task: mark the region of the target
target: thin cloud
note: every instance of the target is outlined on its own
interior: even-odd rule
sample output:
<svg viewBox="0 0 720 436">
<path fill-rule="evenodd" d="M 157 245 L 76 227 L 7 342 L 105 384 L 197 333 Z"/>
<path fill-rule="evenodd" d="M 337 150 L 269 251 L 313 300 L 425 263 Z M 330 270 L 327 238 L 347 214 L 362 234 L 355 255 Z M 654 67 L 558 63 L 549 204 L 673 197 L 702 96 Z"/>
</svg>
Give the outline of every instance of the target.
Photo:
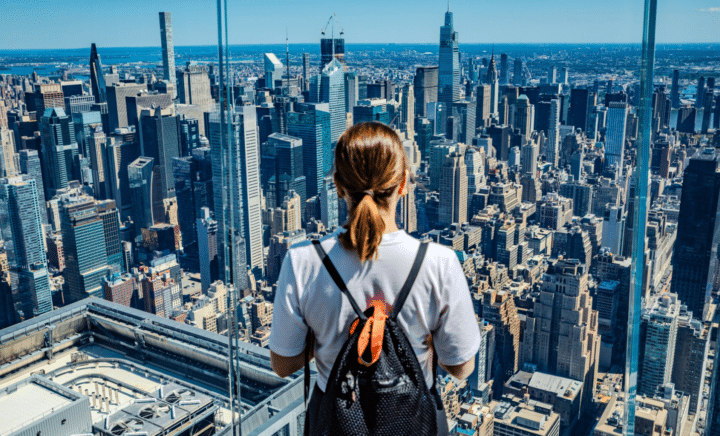
<svg viewBox="0 0 720 436">
<path fill-rule="evenodd" d="M 720 7 L 711 7 L 709 8 L 704 8 L 698 9 L 699 12 L 706 13 L 720 13 Z"/>
</svg>

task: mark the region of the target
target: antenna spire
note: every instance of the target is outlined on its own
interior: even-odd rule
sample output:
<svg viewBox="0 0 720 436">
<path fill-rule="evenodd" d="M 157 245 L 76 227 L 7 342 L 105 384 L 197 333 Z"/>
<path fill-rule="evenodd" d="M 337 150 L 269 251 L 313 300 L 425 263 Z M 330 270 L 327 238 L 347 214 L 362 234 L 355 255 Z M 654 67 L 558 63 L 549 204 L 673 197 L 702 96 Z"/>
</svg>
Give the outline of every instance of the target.
<svg viewBox="0 0 720 436">
<path fill-rule="evenodd" d="M 450 1 L 448 0 L 447 5 L 447 12 L 450 12 L 450 8 L 449 5 Z"/>
<path fill-rule="evenodd" d="M 286 92 L 289 92 L 290 80 L 290 73 L 289 56 L 288 29 L 286 25 L 286 71 L 287 85 L 288 91 Z"/>
</svg>

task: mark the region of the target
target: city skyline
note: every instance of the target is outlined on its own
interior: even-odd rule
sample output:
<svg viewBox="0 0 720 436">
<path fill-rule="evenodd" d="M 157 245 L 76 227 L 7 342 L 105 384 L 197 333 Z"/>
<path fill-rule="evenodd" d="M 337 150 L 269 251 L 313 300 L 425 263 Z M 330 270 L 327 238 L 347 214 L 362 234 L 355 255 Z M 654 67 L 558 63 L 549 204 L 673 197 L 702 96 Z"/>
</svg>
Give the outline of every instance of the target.
<svg viewBox="0 0 720 436">
<path fill-rule="evenodd" d="M 217 41 L 215 6 L 173 3 L 168 1 L 159 1 L 149 4 L 133 0 L 124 3 L 122 10 L 111 4 L 93 4 L 91 8 L 76 8 L 77 4 L 33 0 L 5 7 L 0 25 L 5 31 L 0 37 L 0 46 L 7 50 L 50 49 L 68 49 L 84 47 L 93 42 L 105 47 L 152 47 L 161 45 L 156 29 L 158 10 L 173 13 L 176 46 L 216 45 Z M 457 0 L 449 4 L 450 10 L 456 14 L 455 24 L 460 44 L 485 43 L 575 43 L 582 44 L 605 43 L 639 43 L 642 24 L 642 3 L 628 5 L 620 0 L 578 5 L 556 0 L 527 4 L 522 0 L 501 1 L 495 0 L 479 5 L 467 0 Z M 229 43 L 234 44 L 284 43 L 286 27 L 291 41 L 305 43 L 316 41 L 326 21 L 325 16 L 335 13 L 338 18 L 337 34 L 342 28 L 349 43 L 437 43 L 437 35 L 430 31 L 443 23 L 438 18 L 448 5 L 442 1 L 398 2 L 387 4 L 372 0 L 361 8 L 352 4 L 339 4 L 323 1 L 301 7 L 291 0 L 280 0 L 254 5 L 252 15 L 258 17 L 272 17 L 272 24 L 262 20 L 246 20 L 248 14 L 237 5 L 230 4 L 228 14 L 243 24 L 229 26 Z M 683 2 L 675 0 L 661 5 L 658 10 L 657 43 L 707 43 L 720 38 L 720 6 L 697 0 Z M 411 7 L 413 21 L 399 26 L 397 17 L 407 17 Z M 84 23 L 69 34 L 66 25 L 70 21 Z M 477 17 L 487 18 L 482 27 L 476 25 Z M 547 25 L 553 20 L 563 25 Z M 35 32 L 24 31 L 34 25 Z M 507 23 L 524 23 L 513 27 Z M 692 28 L 683 24 L 693 22 Z"/>
</svg>

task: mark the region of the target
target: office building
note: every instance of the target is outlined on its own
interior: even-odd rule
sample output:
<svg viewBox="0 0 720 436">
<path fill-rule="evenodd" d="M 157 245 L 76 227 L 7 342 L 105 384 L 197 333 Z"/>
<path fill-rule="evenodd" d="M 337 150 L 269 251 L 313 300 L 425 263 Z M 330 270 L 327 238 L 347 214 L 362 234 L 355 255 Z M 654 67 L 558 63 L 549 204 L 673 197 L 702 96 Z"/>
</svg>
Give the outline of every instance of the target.
<svg viewBox="0 0 720 436">
<path fill-rule="evenodd" d="M 680 311 L 680 303 L 675 294 L 665 294 L 653 297 L 643 307 L 640 343 L 641 353 L 638 378 L 639 384 L 638 392 L 643 395 L 652 395 L 660 387 L 671 381 L 675 352 L 678 327 L 678 318 Z"/>
<path fill-rule="evenodd" d="M 346 128 L 345 95 L 345 83 L 342 64 L 337 59 L 333 59 L 323 68 L 320 75 L 312 77 L 310 81 L 310 102 L 318 102 L 327 103 L 330 115 L 330 136 L 331 144 L 335 145 L 339 137 Z"/>
<path fill-rule="evenodd" d="M 111 194 L 110 182 L 107 171 L 107 139 L 101 124 L 96 124 L 91 136 L 87 138 L 88 144 L 88 151 L 91 165 L 94 196 L 98 199 L 106 199 L 110 198 Z"/>
<path fill-rule="evenodd" d="M 136 96 L 142 91 L 147 90 L 147 85 L 122 82 L 107 86 L 106 91 L 110 129 L 111 132 L 118 128 L 126 127 L 129 125 L 128 120 L 128 111 L 126 97 Z"/>
<path fill-rule="evenodd" d="M 523 63 L 522 59 L 518 57 L 519 58 L 515 58 L 514 63 L 513 81 L 513 85 L 518 86 L 523 85 Z"/>
<path fill-rule="evenodd" d="M 673 70 L 672 82 L 671 91 L 671 100 L 672 108 L 680 108 L 679 83 L 679 70 Z"/>
<path fill-rule="evenodd" d="M 621 177 L 624 165 L 624 153 L 626 134 L 626 130 L 628 111 L 628 107 L 626 103 L 615 102 L 610 104 L 608 112 L 608 118 L 605 147 L 605 164 L 607 168 L 614 167 L 616 170 L 616 178 Z"/>
<path fill-rule="evenodd" d="M 458 130 L 457 141 L 466 144 L 471 144 L 472 140 L 475 136 L 476 116 L 476 103 L 473 101 L 464 100 L 454 101 L 452 108 L 452 115 L 455 121 L 458 125 Z"/>
<path fill-rule="evenodd" d="M 431 140 L 429 161 L 430 161 L 429 175 L 430 179 L 429 188 L 434 191 L 439 190 L 441 181 L 442 170 L 447 156 L 453 152 L 459 151 L 457 142 L 445 139 Z"/>
<path fill-rule="evenodd" d="M 303 64 L 302 76 L 303 78 L 303 88 L 306 92 L 309 88 L 310 67 L 309 54 L 310 53 L 304 53 L 302 54 Z"/>
<path fill-rule="evenodd" d="M 415 134 L 414 130 L 415 118 L 415 107 L 414 86 L 409 83 L 404 85 L 402 89 L 400 121 L 401 130 L 405 132 L 408 139 L 413 141 Z M 474 124 L 472 128 L 474 131 Z"/>
<path fill-rule="evenodd" d="M 13 132 L 7 129 L 0 127 L 0 176 L 5 177 L 11 177 L 20 172 L 16 161 L 18 160 L 18 154 L 16 153 L 15 140 Z"/>
<path fill-rule="evenodd" d="M 593 197 L 593 190 L 590 185 L 579 181 L 573 180 L 573 181 L 560 184 L 559 195 L 572 200 L 573 215 L 579 217 L 583 217 L 591 212 L 591 205 Z"/>
<path fill-rule="evenodd" d="M 453 29 L 453 14 L 448 10 L 445 14 L 445 19 L 444 24 L 440 29 L 440 41 L 438 71 L 438 101 L 444 103 L 447 107 L 451 107 L 453 102 L 459 100 L 460 96 L 460 68 L 459 59 L 458 36 L 457 32 Z"/>
<path fill-rule="evenodd" d="M 45 198 L 52 198 L 57 190 L 66 188 L 70 180 L 77 180 L 80 175 L 76 173 L 74 165 L 78 152 L 78 147 L 75 136 L 74 124 L 61 107 L 46 108 L 40 123 L 42 138 L 41 160 L 43 169 L 43 180 L 48 182 L 45 186 L 46 191 Z"/>
<path fill-rule="evenodd" d="M 108 265 L 107 249 L 105 243 L 105 225 L 92 198 L 82 195 L 68 194 L 60 197 L 61 227 L 66 267 L 64 273 L 64 295 L 67 302 L 75 302 L 91 296 L 103 298 L 103 288 L 102 279 L 111 269 Z"/>
<path fill-rule="evenodd" d="M 304 175 L 303 162 L 304 158 L 303 143 L 302 139 L 278 133 L 273 133 L 268 138 L 267 145 L 274 150 L 275 162 L 272 175 L 269 178 L 269 188 L 266 194 L 266 206 L 272 208 L 281 206 L 286 196 L 288 196 L 290 191 L 293 191 L 299 195 L 301 204 L 303 207 L 307 198 L 306 193 L 306 176 Z"/>
<path fill-rule="evenodd" d="M 500 100 L 498 75 L 495 63 L 494 52 L 491 57 L 487 72 L 486 79 L 486 83 L 490 85 L 490 112 L 492 116 L 497 116 L 498 114 L 499 98 Z"/>
<path fill-rule="evenodd" d="M 44 189 L 41 164 L 38 152 L 35 150 L 29 149 L 19 150 L 19 168 L 21 173 L 26 175 L 35 180 L 36 190 L 39 196 L 39 200 L 42 206 L 45 202 L 44 193 Z M 40 212 L 42 223 L 47 225 L 48 221 L 46 207 L 40 207 Z"/>
<path fill-rule="evenodd" d="M 492 363 L 492 372 L 494 379 L 494 386 L 502 386 L 518 370 L 520 346 L 520 319 L 511 293 L 503 290 L 496 290 L 491 288 L 481 293 L 482 311 L 481 317 L 489 324 L 493 326 L 495 333 L 495 358 Z M 496 398 L 500 398 L 502 389 L 498 388 L 493 390 Z"/>
<path fill-rule="evenodd" d="M 163 80 L 172 83 L 173 87 L 176 85 L 174 47 L 171 14 L 170 12 L 159 12 L 160 28 L 163 66 Z"/>
<path fill-rule="evenodd" d="M 677 336 L 675 343 L 671 382 L 675 384 L 676 389 L 689 395 L 689 414 L 697 414 L 701 405 L 706 382 L 707 370 L 713 359 L 709 356 L 711 343 L 710 337 L 712 325 L 707 319 L 701 320 L 695 317 L 693 313 L 684 309 L 680 300 L 680 313 L 678 317 Z"/>
<path fill-rule="evenodd" d="M 520 154 L 521 152 L 520 159 L 521 169 L 522 173 L 528 175 L 532 178 L 535 178 L 537 174 L 539 152 L 539 148 L 535 141 L 530 141 L 521 147 Z"/>
<path fill-rule="evenodd" d="M 196 221 L 201 218 L 203 207 L 213 210 L 212 176 L 209 147 L 193 149 L 193 155 L 185 157 L 173 159 L 173 172 L 178 210 L 178 221 L 182 234 L 183 247 L 188 247 L 196 241 Z"/>
<path fill-rule="evenodd" d="M 245 290 L 249 286 L 247 274 L 248 269 L 257 277 L 264 276 L 262 236 L 262 227 L 259 149 L 256 135 L 257 127 L 255 107 L 250 106 L 241 106 L 234 109 L 229 127 L 231 129 L 233 141 L 226 145 L 220 131 L 220 112 L 212 112 L 210 119 L 210 136 L 214 199 L 215 219 L 218 223 L 218 239 L 229 243 L 228 252 L 232 258 L 225 259 L 225 248 L 219 248 L 220 280 L 234 284 L 237 290 Z M 229 266 L 231 276 L 227 277 L 225 264 Z M 336 60 L 332 60 L 331 65 L 339 64 Z"/>
<path fill-rule="evenodd" d="M 415 114 L 419 117 L 428 117 L 427 104 L 438 101 L 438 66 L 417 66 L 414 79 L 415 103 Z"/>
<path fill-rule="evenodd" d="M 681 302 L 701 320 L 705 304 L 710 299 L 710 292 L 717 280 L 717 256 L 712 254 L 718 242 L 717 221 L 717 210 L 720 193 L 719 155 L 713 148 L 706 148 L 698 151 L 690 160 L 684 172 L 684 177 L 679 216 L 677 235 L 672 263 L 673 271 L 671 288 Z"/>
<path fill-rule="evenodd" d="M 526 318 L 522 347 L 522 362 L 537 365 L 538 370 L 583 382 L 582 407 L 583 411 L 592 404 L 599 361 L 600 341 L 597 311 L 592 309 L 592 300 L 588 288 L 588 267 L 575 259 L 558 259 L 550 264 L 542 282 L 540 295 L 535 301 L 532 314 Z"/>
<path fill-rule="evenodd" d="M 348 72 L 344 72 L 345 86 L 345 109 L 348 113 L 352 112 L 352 108 L 357 104 L 359 93 L 359 83 L 357 74 L 354 72 Z"/>
<path fill-rule="evenodd" d="M 471 196 L 479 191 L 480 187 L 485 184 L 485 164 L 486 156 L 483 149 L 479 149 L 474 147 L 468 147 L 465 152 L 464 159 L 467 171 L 467 195 Z"/>
<path fill-rule="evenodd" d="M 276 81 L 282 81 L 283 74 L 284 70 L 284 66 L 280 61 L 275 54 L 271 53 L 264 53 L 264 61 L 265 83 L 265 87 L 271 89 L 275 89 Z"/>
<path fill-rule="evenodd" d="M 107 173 L 106 177 L 109 183 L 110 189 L 110 198 L 114 199 L 123 222 L 131 213 L 132 206 L 128 174 L 128 166 L 140 156 L 140 149 L 135 137 L 135 132 L 127 128 L 124 128 L 111 135 L 107 139 Z"/>
<path fill-rule="evenodd" d="M 288 112 L 288 135 L 302 139 L 303 148 L 303 171 L 306 178 L 306 195 L 308 199 L 323 192 L 323 179 L 330 170 L 332 163 L 330 126 L 331 117 L 328 103 L 305 103 L 295 105 L 296 112 Z"/>
<path fill-rule="evenodd" d="M 157 222 L 164 222 L 164 214 L 162 204 L 162 196 L 160 191 L 159 172 L 155 170 L 154 159 L 146 157 L 140 157 L 127 166 L 127 171 L 128 189 L 129 193 L 128 197 L 131 215 L 135 228 L 135 235 L 140 234 L 140 229 L 150 227 Z"/>
<path fill-rule="evenodd" d="M 505 85 L 509 83 L 509 75 L 508 56 L 505 52 L 501 54 L 500 70 L 500 74 L 499 79 L 500 85 Z"/>
<path fill-rule="evenodd" d="M 440 199 L 439 222 L 445 225 L 449 225 L 455 223 L 462 224 L 467 221 L 467 201 L 468 197 L 467 192 L 467 170 L 464 159 L 464 155 L 454 151 L 447 156 L 443 165 L 440 177 Z"/>
<path fill-rule="evenodd" d="M 356 124 L 363 122 L 377 121 L 387 125 L 390 123 L 390 115 L 387 109 L 387 101 L 383 98 L 373 98 L 369 99 L 359 100 L 357 105 L 352 108 L 353 118 L 353 123 Z"/>
<path fill-rule="evenodd" d="M 571 90 L 570 99 L 570 104 L 567 121 L 567 124 L 576 128 L 579 128 L 586 132 L 586 126 L 589 116 L 590 111 L 594 104 L 590 105 L 591 94 L 589 89 L 576 88 Z"/>
<path fill-rule="evenodd" d="M 177 71 L 176 75 L 177 83 L 177 96 L 180 103 L 185 104 L 198 106 L 204 112 L 208 112 L 212 109 L 214 102 L 212 97 L 210 80 L 206 66 L 202 65 L 195 65 L 189 62 L 184 69 Z"/>
<path fill-rule="evenodd" d="M 175 198 L 175 187 L 172 170 L 172 164 L 173 158 L 180 157 L 180 142 L 181 136 L 179 118 L 174 112 L 172 107 L 165 109 L 159 107 L 154 109 L 143 109 L 140 114 L 140 122 L 139 131 L 141 155 L 152 158 L 159 169 L 161 194 L 163 199 Z"/>
<path fill-rule="evenodd" d="M 40 200 L 43 194 L 38 192 L 34 179 L 28 176 L 20 176 L 0 179 L 0 212 L 4 217 L 0 230 L 7 255 L 7 265 L 10 271 L 12 289 L 17 292 L 18 304 L 25 319 L 51 311 L 53 307 L 47 268 L 47 261 L 43 238 L 41 207 L 45 205 Z"/>
<path fill-rule="evenodd" d="M 34 104 L 34 109 L 36 113 L 36 117 L 38 120 L 45 114 L 47 109 L 52 108 L 65 108 L 64 95 L 60 84 L 37 84 L 34 93 L 32 100 Z"/>
<path fill-rule="evenodd" d="M 525 136 L 525 138 L 529 140 L 531 135 L 534 130 L 534 121 L 535 117 L 534 110 L 534 105 L 530 104 L 527 96 L 523 94 L 519 96 L 515 104 L 513 127 L 520 130 L 520 133 Z"/>
<path fill-rule="evenodd" d="M 91 43 L 90 66 L 90 77 L 92 93 L 96 103 L 103 103 L 107 102 L 105 81 L 103 75 L 102 65 L 100 57 L 97 53 L 96 43 Z"/>
<path fill-rule="evenodd" d="M 548 139 L 546 149 L 546 157 L 548 162 L 554 167 L 558 167 L 560 154 L 560 130 L 561 108 L 561 102 L 557 98 L 550 101 L 550 112 L 548 134 Z"/>
<path fill-rule="evenodd" d="M 476 91 L 476 100 L 477 104 L 476 109 L 476 128 L 483 128 L 489 126 L 491 115 L 491 86 L 482 84 L 477 86 Z"/>
<path fill-rule="evenodd" d="M 218 242 L 218 225 L 216 221 L 210 217 L 210 209 L 204 206 L 201 210 L 201 215 L 197 218 L 195 227 L 197 232 L 198 251 L 200 267 L 201 287 L 203 293 L 207 293 L 211 283 L 218 279 L 219 275 Z"/>
<path fill-rule="evenodd" d="M 86 157 L 90 155 L 89 148 L 90 141 L 95 131 L 95 127 L 99 125 L 102 127 L 102 120 L 101 113 L 96 111 L 87 111 L 89 112 L 74 113 L 70 115 L 74 126 L 76 138 L 78 145 L 78 152 Z"/>
</svg>

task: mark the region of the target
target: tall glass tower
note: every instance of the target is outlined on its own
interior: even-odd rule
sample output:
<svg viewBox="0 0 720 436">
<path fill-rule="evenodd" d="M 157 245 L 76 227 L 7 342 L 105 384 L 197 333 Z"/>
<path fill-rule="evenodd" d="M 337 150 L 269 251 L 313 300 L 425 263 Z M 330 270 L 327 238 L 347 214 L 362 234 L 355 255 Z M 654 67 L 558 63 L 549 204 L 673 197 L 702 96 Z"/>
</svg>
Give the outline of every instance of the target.
<svg viewBox="0 0 720 436">
<path fill-rule="evenodd" d="M 306 178 L 306 191 L 307 199 L 323 192 L 323 179 L 331 168 L 330 111 L 328 103 L 300 103 L 295 106 L 296 112 L 288 112 L 288 134 L 302 139 L 303 148 L 303 171 Z"/>
<path fill-rule="evenodd" d="M 107 101 L 104 76 L 103 75 L 102 66 L 100 57 L 97 53 L 96 44 L 92 42 L 91 46 L 90 65 L 90 75 L 92 91 L 96 103 L 106 103 Z"/>
<path fill-rule="evenodd" d="M 459 100 L 460 96 L 460 69 L 459 58 L 458 35 L 453 28 L 453 14 L 448 10 L 445 15 L 445 20 L 444 24 L 440 29 L 439 64 L 438 73 L 438 101 L 444 103 L 447 108 L 451 107 L 453 102 Z"/>
<path fill-rule="evenodd" d="M 606 166 L 614 165 L 616 169 L 616 178 L 621 176 L 624 157 L 624 147 L 626 132 L 626 127 L 628 111 L 626 103 L 618 102 L 612 102 L 608 111 L 608 117 L 605 150 Z"/>
<path fill-rule="evenodd" d="M 26 319 L 52 310 L 52 300 L 48 276 L 46 252 L 44 248 L 40 199 L 43 194 L 37 191 L 35 180 L 29 176 L 0 179 L 0 233 L 5 242 L 9 265 L 11 269 L 11 282 L 13 289 L 17 289 L 23 314 Z"/>
<path fill-rule="evenodd" d="M 227 149 L 223 150 L 221 123 L 221 112 L 217 111 L 210 114 L 210 137 L 214 198 L 215 218 L 218 222 L 218 236 L 228 231 L 229 255 L 228 263 L 232 277 L 225 277 L 225 269 L 220 269 L 221 280 L 234 283 L 236 290 L 246 290 L 249 285 L 247 272 L 248 268 L 256 277 L 264 276 L 261 203 L 260 171 L 259 164 L 260 159 L 257 134 L 256 110 L 254 106 L 240 106 L 233 109 L 229 126 L 231 140 Z M 219 265 L 226 265 L 225 250 L 218 248 Z M 218 237 L 218 245 L 222 239 Z"/>
</svg>

